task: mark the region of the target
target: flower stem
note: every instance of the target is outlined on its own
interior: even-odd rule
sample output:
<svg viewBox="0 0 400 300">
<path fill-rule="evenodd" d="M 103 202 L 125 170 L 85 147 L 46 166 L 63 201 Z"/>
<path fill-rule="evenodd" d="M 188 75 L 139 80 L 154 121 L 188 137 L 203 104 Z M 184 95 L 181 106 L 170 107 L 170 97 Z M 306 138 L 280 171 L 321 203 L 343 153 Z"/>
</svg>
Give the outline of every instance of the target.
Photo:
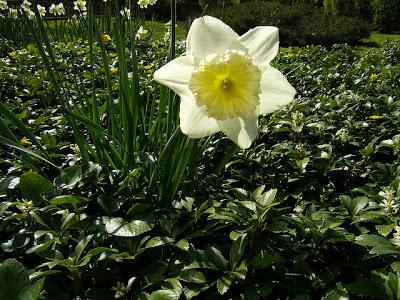
<svg viewBox="0 0 400 300">
<path fill-rule="evenodd" d="M 170 45 L 168 61 L 173 60 L 175 57 L 176 52 L 175 48 L 176 34 L 176 0 L 171 0 L 171 7 L 170 5 L 171 11 L 171 34 Z"/>
</svg>

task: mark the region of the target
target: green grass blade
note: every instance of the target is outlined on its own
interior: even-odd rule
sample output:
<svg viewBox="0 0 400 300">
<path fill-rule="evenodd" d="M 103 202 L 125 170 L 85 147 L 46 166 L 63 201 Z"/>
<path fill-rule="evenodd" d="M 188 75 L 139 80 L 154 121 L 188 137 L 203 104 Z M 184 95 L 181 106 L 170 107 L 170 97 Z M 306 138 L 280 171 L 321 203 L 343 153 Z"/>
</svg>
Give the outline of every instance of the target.
<svg viewBox="0 0 400 300">
<path fill-rule="evenodd" d="M 46 151 L 36 137 L 22 121 L 12 112 L 2 103 L 0 103 L 0 112 L 16 126 L 24 135 L 36 145 L 47 159 L 51 161 L 51 159 Z"/>
<path fill-rule="evenodd" d="M 62 170 L 52 162 L 49 160 L 39 155 L 34 152 L 23 147 L 19 144 L 15 142 L 4 137 L 0 136 L 0 143 L 4 145 L 15 149 L 19 151 L 30 155 L 37 158 L 42 161 L 51 166 L 59 170 Z"/>
</svg>

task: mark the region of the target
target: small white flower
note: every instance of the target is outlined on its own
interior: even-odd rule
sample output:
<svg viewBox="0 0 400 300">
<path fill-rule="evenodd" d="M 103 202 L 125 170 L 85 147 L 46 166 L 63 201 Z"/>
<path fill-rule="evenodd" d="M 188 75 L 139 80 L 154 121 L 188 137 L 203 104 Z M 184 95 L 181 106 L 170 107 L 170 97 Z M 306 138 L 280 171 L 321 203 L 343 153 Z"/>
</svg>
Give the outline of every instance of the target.
<svg viewBox="0 0 400 300">
<path fill-rule="evenodd" d="M 346 128 L 342 128 L 336 132 L 335 136 L 339 138 L 338 139 L 342 142 L 345 142 L 349 140 L 349 132 Z"/>
<path fill-rule="evenodd" d="M 74 6 L 74 10 L 75 10 L 79 12 L 85 12 L 87 11 L 86 2 L 87 1 L 82 0 L 78 0 L 73 2 Z"/>
<path fill-rule="evenodd" d="M 44 17 L 46 14 L 46 8 L 38 4 L 37 7 L 38 11 L 40 15 L 40 16 Z"/>
<path fill-rule="evenodd" d="M 149 0 L 138 0 L 137 4 L 138 4 L 141 9 L 146 8 L 147 8 L 147 7 L 149 4 Z"/>
<path fill-rule="evenodd" d="M 6 10 L 8 7 L 7 2 L 3 0 L 0 0 L 0 10 Z"/>
<path fill-rule="evenodd" d="M 177 93 L 181 97 L 180 110 L 180 127 L 183 133 L 192 138 L 200 138 L 221 131 L 242 148 L 248 148 L 256 137 L 258 132 L 258 115 L 270 113 L 291 102 L 296 92 L 283 75 L 269 64 L 278 52 L 278 31 L 276 27 L 263 26 L 257 27 L 240 36 L 220 20 L 209 16 L 195 19 L 188 33 L 186 54 L 170 62 L 155 72 L 154 77 L 156 81 L 166 85 Z"/>
<path fill-rule="evenodd" d="M 65 9 L 63 3 L 58 3 L 60 4 L 56 5 L 56 12 L 59 16 L 64 15 L 66 14 Z"/>
<path fill-rule="evenodd" d="M 57 15 L 57 9 L 55 4 L 54 3 L 50 5 L 49 9 L 49 13 L 53 15 Z"/>
<path fill-rule="evenodd" d="M 305 151 L 305 145 L 301 143 L 297 144 L 296 143 L 295 149 L 301 153 L 304 153 Z"/>
<path fill-rule="evenodd" d="M 135 35 L 135 39 L 138 40 L 142 40 L 146 35 L 147 37 L 148 31 L 143 28 L 143 26 L 140 26 Z"/>
<path fill-rule="evenodd" d="M 391 215 L 395 214 L 399 211 L 400 207 L 398 203 L 398 199 L 396 196 L 395 191 L 393 188 L 389 187 L 385 187 L 378 193 L 382 198 L 383 196 L 383 201 L 379 204 L 384 210 L 384 212 Z"/>
<path fill-rule="evenodd" d="M 126 17 L 126 18 L 130 19 L 131 15 L 130 9 L 129 9 L 126 7 L 124 7 L 124 9 L 120 11 L 121 15 Z"/>
<path fill-rule="evenodd" d="M 394 202 L 396 198 L 395 195 L 395 191 L 392 187 L 388 186 L 390 187 L 383 187 L 383 188 L 378 194 L 386 200 L 392 202 L 393 200 Z"/>
<path fill-rule="evenodd" d="M 301 214 L 305 209 L 305 205 L 303 204 L 298 204 L 300 205 L 296 205 L 293 210 L 295 212 Z"/>
<path fill-rule="evenodd" d="M 26 15 L 27 13 L 28 19 L 32 20 L 35 19 L 35 14 L 32 10 L 28 9 L 26 9 L 25 11 Z"/>
<path fill-rule="evenodd" d="M 9 14 L 11 18 L 16 19 L 18 18 L 18 10 L 16 9 L 10 8 L 9 10 Z"/>
<path fill-rule="evenodd" d="M 21 8 L 24 10 L 29 10 L 31 5 L 31 2 L 30 2 L 26 0 L 24 0 L 22 4 L 21 3 Z"/>
<path fill-rule="evenodd" d="M 303 113 L 299 112 L 300 111 L 296 111 L 292 113 L 291 116 L 294 123 L 300 123 L 300 121 L 301 121 L 303 117 Z"/>
<path fill-rule="evenodd" d="M 171 34 L 169 30 L 167 30 L 164 35 L 163 40 L 165 44 L 168 44 L 170 40 Z"/>
<path fill-rule="evenodd" d="M 141 9 L 146 8 L 147 8 L 148 5 L 152 5 L 156 4 L 157 0 L 138 0 L 137 4 L 138 4 Z"/>
<path fill-rule="evenodd" d="M 385 199 L 382 203 L 379 204 L 384 210 L 385 213 L 390 215 L 397 214 L 397 211 L 398 213 L 400 207 L 399 204 L 392 202 L 394 201 L 389 201 Z"/>
</svg>

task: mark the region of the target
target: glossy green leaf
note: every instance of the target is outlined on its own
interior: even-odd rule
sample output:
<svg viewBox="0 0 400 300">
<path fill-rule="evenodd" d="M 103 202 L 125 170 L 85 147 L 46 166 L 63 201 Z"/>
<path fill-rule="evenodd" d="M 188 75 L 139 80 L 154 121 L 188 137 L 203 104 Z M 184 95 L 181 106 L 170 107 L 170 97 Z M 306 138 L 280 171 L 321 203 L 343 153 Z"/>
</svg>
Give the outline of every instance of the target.
<svg viewBox="0 0 400 300">
<path fill-rule="evenodd" d="M 37 299 L 32 296 L 37 296 L 36 289 L 31 291 L 30 289 L 31 285 L 29 278 L 29 273 L 22 264 L 17 261 L 13 259 L 7 259 L 0 264 L 0 299 L 19 300 L 32 300 Z"/>
<path fill-rule="evenodd" d="M 121 218 L 102 217 L 102 221 L 104 225 L 107 232 L 112 235 L 124 237 L 134 237 L 149 231 L 154 227 L 154 221 L 150 219 L 146 220 L 137 220 L 127 221 Z"/>
<path fill-rule="evenodd" d="M 54 188 L 51 182 L 42 176 L 36 173 L 30 172 L 23 174 L 20 178 L 20 187 L 23 197 L 28 200 L 32 201 L 36 205 L 40 204 L 43 200 L 43 195 L 48 194 L 53 192 Z"/>
<path fill-rule="evenodd" d="M 226 276 L 223 276 L 217 280 L 217 287 L 218 291 L 220 294 L 221 295 L 225 294 L 229 289 L 232 283 L 232 279 L 231 278 Z"/>
</svg>

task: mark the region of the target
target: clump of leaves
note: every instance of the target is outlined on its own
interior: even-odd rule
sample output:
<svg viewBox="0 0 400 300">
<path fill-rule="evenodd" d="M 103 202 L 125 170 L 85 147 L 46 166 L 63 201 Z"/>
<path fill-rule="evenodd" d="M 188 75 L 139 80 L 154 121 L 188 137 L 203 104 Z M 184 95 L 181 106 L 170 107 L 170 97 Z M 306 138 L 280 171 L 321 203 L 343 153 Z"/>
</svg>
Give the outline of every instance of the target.
<svg viewBox="0 0 400 300">
<path fill-rule="evenodd" d="M 21 59 L 16 63 L 8 55 L 2 58 L 1 75 L 10 85 L 4 106 L 29 128 L 32 136 L 14 127 L 3 113 L 2 121 L 12 132 L 31 161 L 8 145 L 1 145 L 0 205 L 1 275 L 10 263 L 23 274 L 21 293 L 36 291 L 46 298 L 60 299 L 77 297 L 98 299 L 125 298 L 145 299 L 214 298 L 218 299 L 313 298 L 334 299 L 351 297 L 389 299 L 398 298 L 398 280 L 400 181 L 399 94 L 398 81 L 400 70 L 396 61 L 399 45 L 392 44 L 380 49 L 369 50 L 360 55 L 348 46 L 335 46 L 333 50 L 317 47 L 282 49 L 275 63 L 287 76 L 298 92 L 297 100 L 285 109 L 260 119 L 261 130 L 256 144 L 248 151 L 240 151 L 222 136 L 214 135 L 207 147 L 199 146 L 200 159 L 178 190 L 172 202 L 159 203 L 155 194 L 157 182 L 149 190 L 146 168 L 152 168 L 155 160 L 153 153 L 135 153 L 136 168 L 127 174 L 92 161 L 84 162 L 56 102 L 41 103 L 38 90 L 25 94 L 26 81 L 13 82 L 10 74 L 17 76 L 32 69 L 42 82 L 47 81 L 34 49 L 20 49 Z M 91 75 L 87 70 L 87 47 L 84 41 L 74 44 L 57 43 L 55 54 L 62 69 L 65 62 L 81 75 L 75 76 L 65 68 L 65 83 L 73 94 L 83 93 Z M 155 93 L 151 73 L 165 54 L 165 47 L 158 44 L 140 45 L 140 63 L 147 80 L 142 83 L 145 94 Z M 95 70 L 99 78 L 95 86 L 101 99 L 103 86 L 100 68 Z M 36 157 L 45 153 L 60 169 L 53 168 Z M 108 55 L 113 62 L 114 48 L 109 44 Z M 116 84 L 120 77 L 112 75 L 112 83 Z M 36 136 L 43 149 L 32 141 Z"/>
</svg>

